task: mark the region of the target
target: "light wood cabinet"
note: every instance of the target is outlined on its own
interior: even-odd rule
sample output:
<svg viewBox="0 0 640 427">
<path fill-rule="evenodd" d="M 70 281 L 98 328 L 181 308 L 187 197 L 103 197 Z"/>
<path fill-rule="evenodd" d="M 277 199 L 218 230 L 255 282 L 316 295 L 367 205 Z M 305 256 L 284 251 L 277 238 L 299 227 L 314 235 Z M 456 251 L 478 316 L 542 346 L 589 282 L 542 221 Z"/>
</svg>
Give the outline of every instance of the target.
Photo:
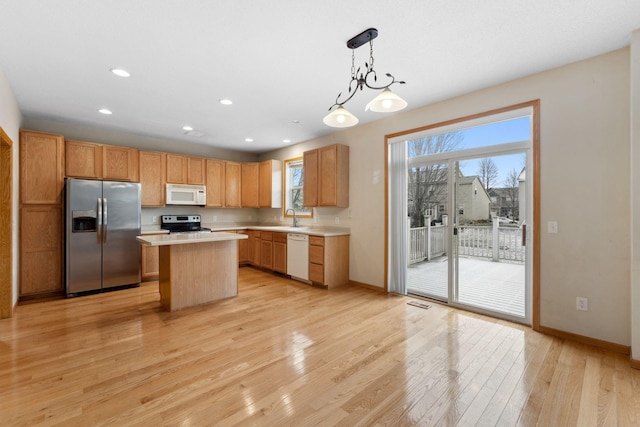
<svg viewBox="0 0 640 427">
<path fill-rule="evenodd" d="M 63 204 L 64 177 L 64 136 L 28 131 L 21 131 L 19 148 L 20 186 L 20 204 Z"/>
<path fill-rule="evenodd" d="M 329 287 L 334 287 L 343 285 L 349 283 L 349 236 L 332 236 L 328 237 L 316 236 L 309 236 L 309 280 L 314 283 Z"/>
<path fill-rule="evenodd" d="M 273 270 L 280 273 L 287 274 L 287 233 L 279 232 L 273 232 Z"/>
<path fill-rule="evenodd" d="M 223 207 L 225 203 L 225 166 L 224 161 L 212 159 L 206 159 L 206 169 L 207 207 Z"/>
<path fill-rule="evenodd" d="M 275 160 L 267 160 L 259 163 L 259 207 L 264 208 L 282 208 L 282 188 L 283 184 L 282 177 L 282 162 Z"/>
<path fill-rule="evenodd" d="M 165 206 L 166 192 L 166 154 L 158 152 L 149 152 L 141 151 L 139 154 L 139 172 L 141 187 L 141 205 L 144 207 L 160 207 Z"/>
<path fill-rule="evenodd" d="M 238 243 L 238 261 L 240 265 L 249 263 L 249 239 L 242 239 L 237 241 Z M 236 233 L 239 234 L 243 234 L 248 236 L 250 231 L 245 230 L 241 230 Z"/>
<path fill-rule="evenodd" d="M 234 207 L 238 208 L 241 207 L 241 164 L 237 162 L 225 161 L 225 207 Z"/>
<path fill-rule="evenodd" d="M 62 292 L 64 288 L 63 275 L 63 205 L 45 205 L 43 206 L 23 206 L 20 211 L 20 297 Z"/>
<path fill-rule="evenodd" d="M 259 206 L 258 190 L 259 186 L 258 182 L 259 180 L 259 163 L 241 163 L 241 206 L 247 208 L 258 208 Z"/>
<path fill-rule="evenodd" d="M 187 184 L 200 185 L 206 185 L 206 159 L 197 157 L 187 157 Z"/>
<path fill-rule="evenodd" d="M 349 201 L 349 147 L 338 144 L 333 145 L 309 151 L 303 153 L 304 171 L 304 205 L 320 207 L 348 207 Z"/>
<path fill-rule="evenodd" d="M 139 177 L 138 160 L 139 150 L 131 148 L 107 145 L 102 145 L 102 174 L 101 179 L 107 180 L 139 182 Z"/>
<path fill-rule="evenodd" d="M 159 276 L 159 246 L 154 246 L 141 245 L 141 275 L 142 281 L 158 280 Z"/>
<path fill-rule="evenodd" d="M 267 269 L 272 270 L 273 268 L 273 232 L 267 231 L 261 231 L 260 257 L 260 266 Z"/>
<path fill-rule="evenodd" d="M 66 140 L 66 176 L 75 178 L 94 179 L 139 182 L 139 166 L 138 162 L 139 150 L 132 148 L 108 145 L 80 141 Z"/>
<path fill-rule="evenodd" d="M 259 266 L 261 265 L 261 231 L 253 231 L 250 237 L 250 243 L 249 241 L 250 246 L 249 251 L 250 262 L 252 265 Z"/>
<path fill-rule="evenodd" d="M 166 175 L 167 183 L 182 184 L 187 184 L 187 159 L 184 155 L 170 154 L 166 153 Z"/>
<path fill-rule="evenodd" d="M 98 144 L 80 141 L 66 140 L 66 176 L 75 178 L 98 179 L 102 179 L 102 146 Z"/>
</svg>

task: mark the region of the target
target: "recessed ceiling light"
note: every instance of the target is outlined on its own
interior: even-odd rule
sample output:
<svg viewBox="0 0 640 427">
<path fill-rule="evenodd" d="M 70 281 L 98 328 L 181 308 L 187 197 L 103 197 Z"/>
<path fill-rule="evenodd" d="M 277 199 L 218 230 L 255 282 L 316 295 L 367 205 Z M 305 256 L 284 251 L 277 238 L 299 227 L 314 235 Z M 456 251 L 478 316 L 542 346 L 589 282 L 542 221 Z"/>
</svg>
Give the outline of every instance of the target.
<svg viewBox="0 0 640 427">
<path fill-rule="evenodd" d="M 121 77 L 129 77 L 130 75 L 130 73 L 123 69 L 113 68 L 110 71 L 114 74 Z"/>
<path fill-rule="evenodd" d="M 252 138 L 247 138 L 246 137 L 245 142 L 254 142 L 254 139 Z"/>
<path fill-rule="evenodd" d="M 219 102 L 223 105 L 231 105 L 234 103 L 231 100 L 227 99 L 220 99 L 221 100 Z"/>
<path fill-rule="evenodd" d="M 292 123 L 294 124 L 298 124 L 301 122 L 298 120 L 292 120 Z"/>
<path fill-rule="evenodd" d="M 284 139 L 283 142 L 284 143 L 289 143 L 292 141 L 288 139 Z"/>
<path fill-rule="evenodd" d="M 98 110 L 101 114 L 107 115 L 111 115 L 112 114 L 112 110 L 111 112 L 110 110 L 105 108 L 102 108 Z"/>
<path fill-rule="evenodd" d="M 192 131 L 193 129 L 193 127 L 186 125 L 185 127 L 184 125 L 182 129 L 186 131 Z"/>
</svg>

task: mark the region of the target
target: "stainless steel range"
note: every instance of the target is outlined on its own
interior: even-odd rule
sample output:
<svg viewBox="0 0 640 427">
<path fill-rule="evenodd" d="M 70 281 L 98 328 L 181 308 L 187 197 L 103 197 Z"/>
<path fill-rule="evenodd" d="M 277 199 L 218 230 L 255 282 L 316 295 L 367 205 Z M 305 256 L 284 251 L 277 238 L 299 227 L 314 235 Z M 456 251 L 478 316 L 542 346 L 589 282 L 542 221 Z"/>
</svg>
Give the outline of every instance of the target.
<svg viewBox="0 0 640 427">
<path fill-rule="evenodd" d="M 171 234 L 182 233 L 211 233 L 211 229 L 203 227 L 201 227 L 201 215 L 161 215 L 161 229 L 168 230 Z"/>
</svg>

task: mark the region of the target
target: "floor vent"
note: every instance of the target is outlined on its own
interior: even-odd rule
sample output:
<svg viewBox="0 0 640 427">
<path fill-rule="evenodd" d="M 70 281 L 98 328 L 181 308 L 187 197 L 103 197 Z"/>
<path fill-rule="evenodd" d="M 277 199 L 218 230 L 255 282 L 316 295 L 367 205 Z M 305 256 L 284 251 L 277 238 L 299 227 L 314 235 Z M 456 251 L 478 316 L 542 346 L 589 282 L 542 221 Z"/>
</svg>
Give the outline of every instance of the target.
<svg viewBox="0 0 640 427">
<path fill-rule="evenodd" d="M 410 301 L 406 304 L 410 305 L 425 309 L 427 309 L 431 308 L 431 305 L 422 302 L 416 301 Z"/>
</svg>

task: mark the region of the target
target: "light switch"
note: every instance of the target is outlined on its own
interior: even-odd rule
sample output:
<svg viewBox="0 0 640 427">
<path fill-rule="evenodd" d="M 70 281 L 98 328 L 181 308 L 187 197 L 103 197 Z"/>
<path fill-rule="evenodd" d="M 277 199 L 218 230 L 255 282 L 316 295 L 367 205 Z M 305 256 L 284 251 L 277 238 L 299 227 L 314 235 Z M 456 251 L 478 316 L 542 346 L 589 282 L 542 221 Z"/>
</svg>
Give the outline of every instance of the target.
<svg viewBox="0 0 640 427">
<path fill-rule="evenodd" d="M 548 233 L 551 234 L 557 234 L 558 232 L 558 222 L 556 221 L 548 221 Z"/>
</svg>

